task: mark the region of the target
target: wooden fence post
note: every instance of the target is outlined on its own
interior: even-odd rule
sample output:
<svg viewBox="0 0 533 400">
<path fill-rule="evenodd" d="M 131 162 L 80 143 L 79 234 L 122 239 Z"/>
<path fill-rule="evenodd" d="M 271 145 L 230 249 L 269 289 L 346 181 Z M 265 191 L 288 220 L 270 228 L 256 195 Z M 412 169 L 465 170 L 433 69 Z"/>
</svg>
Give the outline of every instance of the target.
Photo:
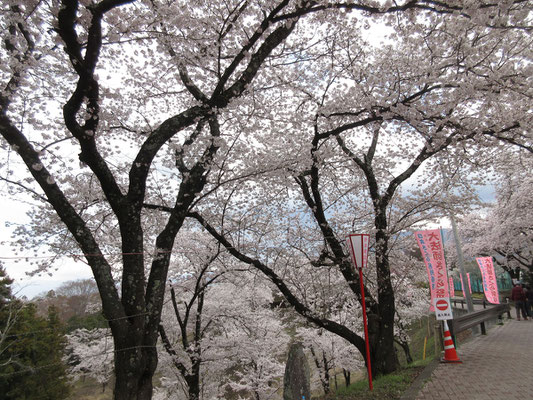
<svg viewBox="0 0 533 400">
<path fill-rule="evenodd" d="M 444 348 L 443 343 L 443 338 L 442 325 L 440 321 L 436 321 L 434 327 L 434 332 L 435 354 L 435 358 L 440 360 L 441 354 Z"/>
</svg>

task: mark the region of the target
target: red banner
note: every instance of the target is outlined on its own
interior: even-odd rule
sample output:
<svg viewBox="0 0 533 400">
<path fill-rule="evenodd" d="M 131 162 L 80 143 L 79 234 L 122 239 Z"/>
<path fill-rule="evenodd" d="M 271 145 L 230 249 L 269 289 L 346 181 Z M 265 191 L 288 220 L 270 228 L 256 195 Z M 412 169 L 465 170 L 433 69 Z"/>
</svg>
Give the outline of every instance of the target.
<svg viewBox="0 0 533 400">
<path fill-rule="evenodd" d="M 449 293 L 450 297 L 454 297 L 455 296 L 455 292 L 453 280 L 453 277 L 449 277 Z"/>
<path fill-rule="evenodd" d="M 415 236 L 420 247 L 421 253 L 426 265 L 431 291 L 431 302 L 430 311 L 435 311 L 436 319 L 452 319 L 451 304 L 450 305 L 447 274 L 444 256 L 444 252 L 441 235 L 439 229 L 432 230 L 420 231 L 415 232 Z"/>
<path fill-rule="evenodd" d="M 470 273 L 467 272 L 467 278 L 469 290 L 470 294 L 472 294 L 471 283 Z"/>
<path fill-rule="evenodd" d="M 463 297 L 466 297 L 465 292 L 463 278 L 462 274 L 460 274 L 461 290 L 463 293 Z"/>
<path fill-rule="evenodd" d="M 495 304 L 500 304 L 499 295 L 495 273 L 493 264 L 492 257 L 480 257 L 475 259 L 476 260 L 481 271 L 484 292 L 488 302 Z"/>
</svg>

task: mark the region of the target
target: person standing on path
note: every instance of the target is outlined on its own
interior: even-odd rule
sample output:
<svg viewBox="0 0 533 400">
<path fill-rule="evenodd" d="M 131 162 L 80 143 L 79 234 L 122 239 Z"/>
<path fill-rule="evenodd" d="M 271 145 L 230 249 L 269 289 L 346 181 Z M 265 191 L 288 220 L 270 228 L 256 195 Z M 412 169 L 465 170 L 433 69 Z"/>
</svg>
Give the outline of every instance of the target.
<svg viewBox="0 0 533 400">
<path fill-rule="evenodd" d="M 533 291 L 530 286 L 527 286 L 525 287 L 526 291 L 526 309 L 528 313 L 528 316 L 533 319 Z"/>
<path fill-rule="evenodd" d="M 511 300 L 515 302 L 516 312 L 517 316 L 517 320 L 520 321 L 520 313 L 521 311 L 523 316 L 525 320 L 529 319 L 527 317 L 528 313 L 526 310 L 526 295 L 520 283 L 516 283 L 511 292 Z"/>
</svg>

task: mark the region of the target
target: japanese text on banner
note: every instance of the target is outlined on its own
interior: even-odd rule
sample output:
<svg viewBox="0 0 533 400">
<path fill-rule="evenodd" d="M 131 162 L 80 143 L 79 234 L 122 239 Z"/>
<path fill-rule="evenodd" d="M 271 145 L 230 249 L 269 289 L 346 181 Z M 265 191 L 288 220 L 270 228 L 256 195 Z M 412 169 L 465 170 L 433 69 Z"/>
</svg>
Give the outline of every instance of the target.
<svg viewBox="0 0 533 400">
<path fill-rule="evenodd" d="M 499 294 L 497 284 L 493 262 L 491 257 L 480 257 L 475 259 L 476 260 L 480 269 L 482 277 L 483 282 L 483 286 L 484 292 L 488 302 L 495 304 L 500 304 L 499 298 Z"/>
<path fill-rule="evenodd" d="M 449 294 L 448 281 L 444 256 L 444 252 L 441 235 L 439 229 L 420 231 L 415 232 L 415 236 L 419 245 L 427 270 L 431 293 L 431 302 L 430 311 L 435 311 L 436 319 L 452 319 L 451 306 L 449 299 Z M 435 304 L 440 304 L 436 308 Z"/>
</svg>

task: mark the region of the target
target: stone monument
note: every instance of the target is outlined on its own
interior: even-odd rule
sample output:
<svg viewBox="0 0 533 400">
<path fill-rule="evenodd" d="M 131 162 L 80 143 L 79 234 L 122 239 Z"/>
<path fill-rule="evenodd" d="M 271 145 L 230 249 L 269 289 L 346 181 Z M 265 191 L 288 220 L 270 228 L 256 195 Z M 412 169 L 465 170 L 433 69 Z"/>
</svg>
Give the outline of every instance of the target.
<svg viewBox="0 0 533 400">
<path fill-rule="evenodd" d="M 301 343 L 295 343 L 290 346 L 284 377 L 284 383 L 283 400 L 310 400 L 310 372 L 308 363 Z"/>
</svg>

